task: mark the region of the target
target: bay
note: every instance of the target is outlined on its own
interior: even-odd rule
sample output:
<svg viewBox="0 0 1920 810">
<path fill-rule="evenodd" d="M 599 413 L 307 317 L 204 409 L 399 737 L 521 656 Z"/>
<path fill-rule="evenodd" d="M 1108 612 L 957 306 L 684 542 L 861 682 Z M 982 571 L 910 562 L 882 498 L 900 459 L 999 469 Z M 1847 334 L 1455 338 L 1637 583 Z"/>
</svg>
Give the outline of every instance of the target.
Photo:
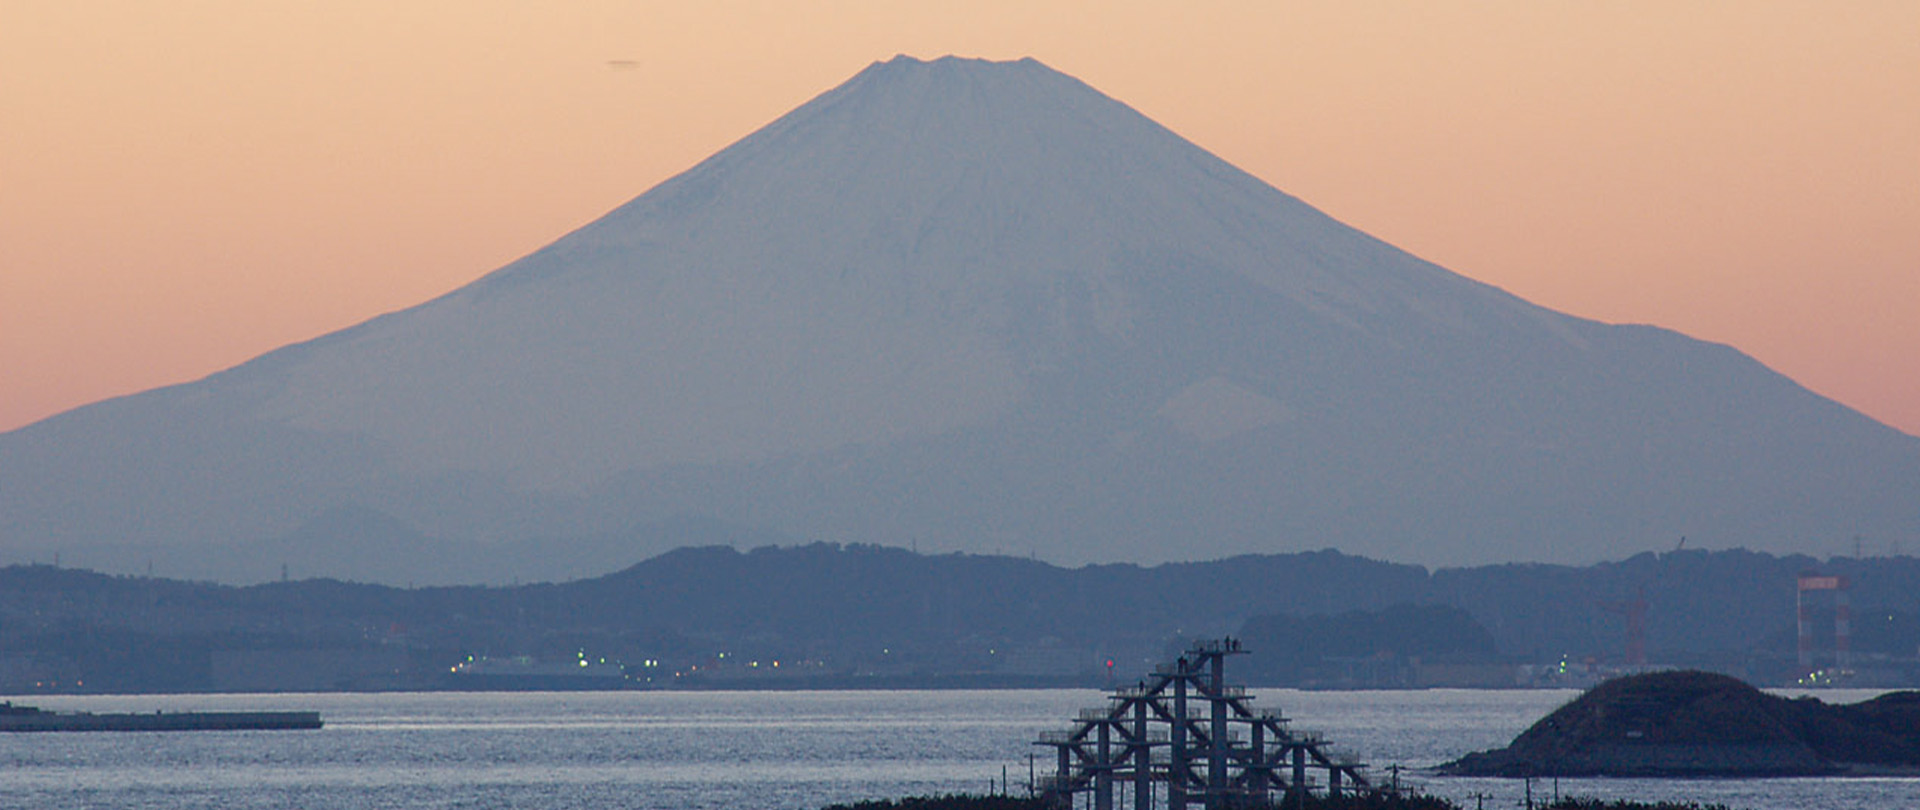
<svg viewBox="0 0 1920 810">
<path fill-rule="evenodd" d="M 1031 745 L 1041 731 L 1064 728 L 1078 708 L 1105 706 L 1105 694 L 1091 690 L 956 691 L 431 693 L 14 697 L 45 708 L 93 711 L 310 710 L 321 712 L 327 727 L 307 732 L 61 733 L 0 735 L 0 807 L 159 808 L 491 808 L 683 810 L 714 808 L 801 810 L 860 799 L 993 790 L 1005 772 L 1015 793 L 1024 793 L 1031 754 L 1044 774 L 1047 751 Z M 1577 691 L 1481 690 L 1317 692 L 1254 689 L 1260 706 L 1284 709 L 1296 728 L 1323 731 L 1338 749 L 1372 765 L 1376 780 L 1390 779 L 1388 765 L 1400 765 L 1402 784 L 1484 807 L 1517 807 L 1527 787 L 1517 780 L 1439 778 L 1419 771 L 1470 751 L 1500 746 Z M 1920 807 L 1920 778 L 1671 780 L 1615 779 L 1559 780 L 1559 793 L 1600 797 L 1702 801 L 1755 810 Z M 1852 702 L 1874 692 L 1823 692 L 1828 702 Z M 1534 797 L 1551 796 L 1554 783 L 1535 780 Z"/>
</svg>

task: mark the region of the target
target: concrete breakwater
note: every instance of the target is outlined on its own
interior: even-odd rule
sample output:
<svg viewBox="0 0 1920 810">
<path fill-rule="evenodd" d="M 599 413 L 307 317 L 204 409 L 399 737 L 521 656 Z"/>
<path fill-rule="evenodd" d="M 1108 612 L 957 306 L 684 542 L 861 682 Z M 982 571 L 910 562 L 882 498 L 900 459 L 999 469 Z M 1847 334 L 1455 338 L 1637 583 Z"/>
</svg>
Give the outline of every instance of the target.
<svg viewBox="0 0 1920 810">
<path fill-rule="evenodd" d="M 285 730 L 319 729 L 323 724 L 318 712 L 305 711 L 205 712 L 101 713 L 49 711 L 7 702 L 0 705 L 0 732 L 119 731 Z"/>
</svg>

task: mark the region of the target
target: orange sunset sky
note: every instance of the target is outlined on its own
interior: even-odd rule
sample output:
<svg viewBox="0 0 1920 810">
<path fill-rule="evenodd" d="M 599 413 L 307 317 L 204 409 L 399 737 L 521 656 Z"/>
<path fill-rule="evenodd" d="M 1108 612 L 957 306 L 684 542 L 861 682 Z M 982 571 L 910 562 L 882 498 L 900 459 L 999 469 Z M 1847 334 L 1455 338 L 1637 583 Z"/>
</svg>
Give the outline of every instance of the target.
<svg viewBox="0 0 1920 810">
<path fill-rule="evenodd" d="M 1920 2 L 1328 2 L 1324 3 L 864 2 L 276 2 L 272 0 L 0 3 L 0 431 L 89 402 L 193 378 L 453 289 L 564 234 L 893 53 L 1037 58 L 1112 95 L 1231 162 L 1357 227 L 1454 270 L 1562 311 L 1612 322 L 1648 322 L 1737 347 L 1811 388 L 1908 432 L 1920 435 Z"/>
</svg>

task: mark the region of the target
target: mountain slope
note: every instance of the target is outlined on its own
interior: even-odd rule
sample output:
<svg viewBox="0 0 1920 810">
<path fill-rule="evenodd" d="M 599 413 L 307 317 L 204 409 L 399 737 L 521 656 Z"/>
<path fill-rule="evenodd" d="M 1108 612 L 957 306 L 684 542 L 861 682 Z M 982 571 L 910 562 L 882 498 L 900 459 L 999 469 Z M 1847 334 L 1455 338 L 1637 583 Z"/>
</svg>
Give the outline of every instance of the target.
<svg viewBox="0 0 1920 810">
<path fill-rule="evenodd" d="M 1071 78 L 1036 63 L 901 59 L 881 63 L 577 232 L 454 293 L 192 383 L 91 406 L 0 436 L 0 525 L 10 549 L 141 547 L 268 542 L 341 510 L 381 512 L 440 540 L 568 545 L 573 538 L 628 534 L 634 560 L 679 542 L 638 528 L 690 516 L 798 537 L 1036 553 L 1053 560 L 1176 560 L 1323 546 L 1426 563 L 1604 559 L 1685 533 L 1697 543 L 1788 550 L 1853 534 L 1920 538 L 1920 442 L 1812 394 L 1736 352 L 1653 328 L 1607 326 L 1551 312 L 1418 259 L 1322 215 Z M 357 570 L 387 581 L 410 578 L 371 558 Z"/>
</svg>

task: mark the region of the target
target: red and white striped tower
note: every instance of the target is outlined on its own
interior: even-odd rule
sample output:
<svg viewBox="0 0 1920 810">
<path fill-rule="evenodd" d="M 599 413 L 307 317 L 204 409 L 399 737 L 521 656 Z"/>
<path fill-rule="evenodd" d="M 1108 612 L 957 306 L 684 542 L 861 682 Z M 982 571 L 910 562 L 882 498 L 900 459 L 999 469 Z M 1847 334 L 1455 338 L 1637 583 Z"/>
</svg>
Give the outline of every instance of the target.
<svg viewBox="0 0 1920 810">
<path fill-rule="evenodd" d="M 1810 671 L 1812 667 L 1813 634 L 1810 607 L 1806 601 L 1806 592 L 1811 589 L 1810 583 L 1820 579 L 1814 572 L 1807 571 L 1798 576 L 1796 596 L 1797 628 L 1797 664 L 1802 671 Z"/>
<path fill-rule="evenodd" d="M 1810 606 L 1806 603 L 1806 592 L 1816 590 L 1834 591 L 1835 607 L 1835 668 L 1843 670 L 1850 666 L 1851 626 L 1851 615 L 1848 578 L 1839 576 L 1823 576 L 1807 570 L 1798 577 L 1796 600 L 1798 623 L 1798 662 L 1801 669 L 1810 670 L 1812 666 L 1813 636 Z"/>
<path fill-rule="evenodd" d="M 1850 668 L 1851 615 L 1849 589 L 1850 583 L 1846 577 L 1838 577 L 1838 585 L 1835 591 L 1835 650 L 1836 668 L 1844 671 Z"/>
</svg>

